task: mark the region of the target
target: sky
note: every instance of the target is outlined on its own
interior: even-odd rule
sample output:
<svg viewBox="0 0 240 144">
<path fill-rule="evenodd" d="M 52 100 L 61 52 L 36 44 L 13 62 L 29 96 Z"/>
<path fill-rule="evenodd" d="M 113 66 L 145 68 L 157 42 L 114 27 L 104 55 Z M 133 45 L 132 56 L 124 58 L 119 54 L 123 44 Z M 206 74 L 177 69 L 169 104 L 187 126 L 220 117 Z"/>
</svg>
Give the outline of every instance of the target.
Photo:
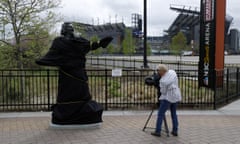
<svg viewBox="0 0 240 144">
<path fill-rule="evenodd" d="M 75 21 L 92 24 L 99 24 L 111 22 L 123 22 L 129 26 L 131 25 L 131 14 L 136 13 L 143 14 L 143 0 L 62 0 L 62 7 L 60 10 L 64 18 L 64 21 Z M 163 35 L 163 31 L 167 29 L 178 15 L 178 13 L 169 9 L 170 4 L 191 6 L 193 9 L 200 8 L 200 0 L 148 0 L 148 35 L 154 36 Z M 240 0 L 227 0 L 227 14 L 231 15 L 234 19 L 231 27 L 240 29 Z"/>
</svg>

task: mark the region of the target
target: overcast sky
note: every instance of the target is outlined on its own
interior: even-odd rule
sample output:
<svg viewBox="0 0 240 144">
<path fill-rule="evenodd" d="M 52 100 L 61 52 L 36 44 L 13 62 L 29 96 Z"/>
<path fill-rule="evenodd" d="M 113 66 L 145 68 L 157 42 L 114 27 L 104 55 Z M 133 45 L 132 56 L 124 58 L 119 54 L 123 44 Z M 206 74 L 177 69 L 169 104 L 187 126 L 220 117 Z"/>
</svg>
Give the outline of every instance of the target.
<svg viewBox="0 0 240 144">
<path fill-rule="evenodd" d="M 64 21 L 77 21 L 85 23 L 88 23 L 92 24 L 94 19 L 94 24 L 98 24 L 98 18 L 100 24 L 109 22 L 111 17 L 111 23 L 115 22 L 117 17 L 117 22 L 121 22 L 124 21 L 127 25 L 131 25 L 131 13 L 138 13 L 142 14 L 143 10 L 143 0 L 61 0 L 63 1 L 61 12 L 64 17 Z M 200 0 L 148 0 L 148 35 L 162 35 L 164 30 L 168 29 L 169 26 L 174 20 L 178 14 L 176 12 L 169 9 L 171 3 L 172 4 L 183 5 L 195 7 L 200 7 Z M 234 19 L 232 27 L 240 29 L 240 0 L 227 0 L 227 13 L 233 17 Z"/>
</svg>

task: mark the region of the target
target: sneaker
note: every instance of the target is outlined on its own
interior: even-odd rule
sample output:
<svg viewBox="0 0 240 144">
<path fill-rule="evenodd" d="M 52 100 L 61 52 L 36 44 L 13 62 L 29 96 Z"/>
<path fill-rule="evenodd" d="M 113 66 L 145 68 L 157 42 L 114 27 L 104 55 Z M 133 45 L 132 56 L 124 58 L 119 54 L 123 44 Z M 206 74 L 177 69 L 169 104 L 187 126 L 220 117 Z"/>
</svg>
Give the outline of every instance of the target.
<svg viewBox="0 0 240 144">
<path fill-rule="evenodd" d="M 178 133 L 173 131 L 170 133 L 174 136 L 178 136 Z"/>
<path fill-rule="evenodd" d="M 151 135 L 159 137 L 161 137 L 161 134 L 156 132 L 152 132 Z"/>
</svg>

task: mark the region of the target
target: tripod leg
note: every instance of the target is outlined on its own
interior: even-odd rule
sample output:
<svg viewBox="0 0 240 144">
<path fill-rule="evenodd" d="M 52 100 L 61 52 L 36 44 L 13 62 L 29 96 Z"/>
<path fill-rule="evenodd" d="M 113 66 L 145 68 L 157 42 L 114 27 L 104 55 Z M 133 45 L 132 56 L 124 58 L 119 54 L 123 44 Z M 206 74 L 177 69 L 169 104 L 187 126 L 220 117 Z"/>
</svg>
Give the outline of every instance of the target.
<svg viewBox="0 0 240 144">
<path fill-rule="evenodd" d="M 166 118 L 166 117 L 165 115 L 163 121 L 164 119 L 164 125 L 167 136 L 169 137 L 169 130 Z"/>
<path fill-rule="evenodd" d="M 154 108 L 153 108 L 149 116 L 148 117 L 148 118 L 145 124 L 143 129 L 142 129 L 144 132 L 151 118 L 154 111 Z"/>
</svg>

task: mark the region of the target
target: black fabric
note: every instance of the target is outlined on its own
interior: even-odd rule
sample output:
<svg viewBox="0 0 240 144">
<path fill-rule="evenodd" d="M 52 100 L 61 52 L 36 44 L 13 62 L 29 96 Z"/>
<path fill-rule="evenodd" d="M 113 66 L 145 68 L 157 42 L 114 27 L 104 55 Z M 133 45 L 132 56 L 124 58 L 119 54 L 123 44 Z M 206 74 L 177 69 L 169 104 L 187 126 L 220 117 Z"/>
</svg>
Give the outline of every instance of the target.
<svg viewBox="0 0 240 144">
<path fill-rule="evenodd" d="M 101 39 L 99 44 L 102 48 L 106 48 L 113 39 L 112 37 L 106 37 L 102 39 Z"/>
<path fill-rule="evenodd" d="M 66 22 L 63 24 L 62 23 L 61 35 L 65 35 L 63 36 L 70 35 L 74 35 L 74 29 L 72 23 Z"/>
<path fill-rule="evenodd" d="M 87 101 L 91 100 L 91 96 L 89 92 L 88 82 L 87 84 L 87 82 L 88 78 L 84 69 L 78 68 L 60 68 L 59 72 L 58 89 L 58 93 L 57 102 L 59 103 L 77 101 Z"/>
<path fill-rule="evenodd" d="M 65 104 L 56 104 L 53 108 L 52 119 L 52 123 L 57 124 L 63 125 L 80 124 L 89 124 L 102 122 L 102 114 L 103 110 L 102 106 L 95 102 L 95 101 L 89 100 L 91 101 L 79 103 Z"/>
<path fill-rule="evenodd" d="M 95 50 L 101 47 L 106 48 L 113 39 L 112 37 L 107 37 L 100 40 L 100 43 L 95 42 L 92 44 L 89 43 L 91 42 L 81 37 L 74 37 L 70 39 L 67 37 L 57 37 L 53 42 L 53 43 L 48 53 L 42 58 L 36 61 L 37 64 L 45 66 L 49 66 L 68 67 L 78 67 L 85 68 L 86 58 L 86 54 L 91 50 Z"/>
<path fill-rule="evenodd" d="M 58 93 L 57 99 L 57 103 L 53 108 L 52 119 L 52 123 L 65 125 L 66 124 L 88 124 L 102 122 L 102 117 L 103 107 L 99 104 L 94 101 L 92 101 L 92 98 L 89 92 L 88 82 L 88 78 L 85 70 L 81 68 L 61 67 L 59 70 Z"/>
<path fill-rule="evenodd" d="M 64 37 L 57 37 L 53 42 L 51 47 L 48 53 L 42 58 L 41 59 L 36 61 L 37 64 L 46 66 L 50 66 L 69 67 L 79 67 L 83 68 L 85 67 L 86 57 L 85 57 L 87 53 L 91 50 L 90 43 L 89 41 L 81 37 L 72 39 L 68 39 Z"/>
<path fill-rule="evenodd" d="M 88 78 L 85 69 L 86 58 L 86 54 L 91 50 L 95 50 L 101 46 L 107 46 L 113 39 L 109 37 L 105 39 L 101 40 L 101 45 L 97 43 L 93 43 L 91 46 L 89 41 L 81 37 L 77 38 L 59 37 L 54 40 L 52 45 L 48 53 L 41 59 L 36 61 L 37 64 L 47 66 L 55 66 L 59 67 L 59 74 L 58 89 L 57 104 L 52 107 L 52 123 L 57 124 L 63 125 L 76 124 L 90 124 L 95 123 L 102 122 L 102 117 L 103 107 L 99 104 L 97 102 L 93 101 L 89 91 L 88 83 Z"/>
</svg>

